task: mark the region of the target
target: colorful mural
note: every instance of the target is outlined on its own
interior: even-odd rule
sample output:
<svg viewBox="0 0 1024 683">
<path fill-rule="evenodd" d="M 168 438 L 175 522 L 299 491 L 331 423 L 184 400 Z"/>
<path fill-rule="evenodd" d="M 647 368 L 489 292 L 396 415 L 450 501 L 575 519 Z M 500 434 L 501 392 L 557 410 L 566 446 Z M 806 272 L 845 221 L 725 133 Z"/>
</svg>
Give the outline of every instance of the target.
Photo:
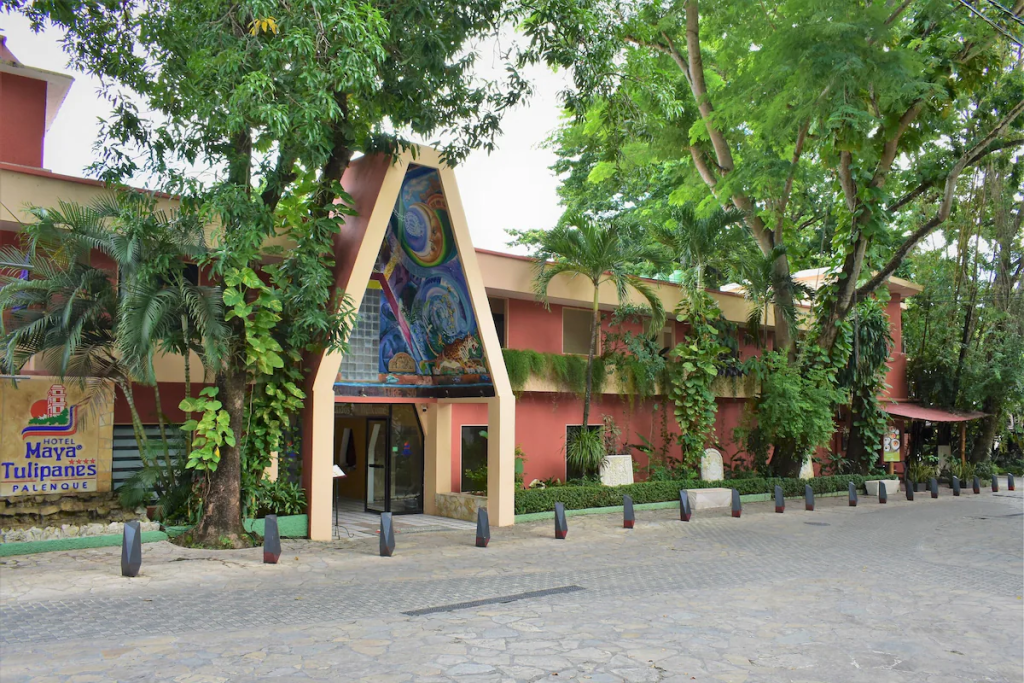
<svg viewBox="0 0 1024 683">
<path fill-rule="evenodd" d="M 373 278 L 381 286 L 379 371 L 388 383 L 411 384 L 490 384 L 476 320 L 452 231 L 448 209 L 438 170 L 413 165 L 407 172 L 380 250 Z"/>
</svg>

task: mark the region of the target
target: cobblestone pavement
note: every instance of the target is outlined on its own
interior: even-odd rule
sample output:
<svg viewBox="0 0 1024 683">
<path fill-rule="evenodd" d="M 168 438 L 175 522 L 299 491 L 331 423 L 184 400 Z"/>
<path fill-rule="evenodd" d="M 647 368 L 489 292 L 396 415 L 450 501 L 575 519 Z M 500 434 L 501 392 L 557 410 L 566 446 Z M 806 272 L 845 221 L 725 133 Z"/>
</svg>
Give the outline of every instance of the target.
<svg viewBox="0 0 1024 683">
<path fill-rule="evenodd" d="M 105 548 L 0 559 L 0 681 L 246 681 L 250 680 L 419 681 L 1023 681 L 1024 677 L 1024 503 L 1021 492 L 952 497 L 946 492 L 939 500 L 891 498 L 887 506 L 863 495 L 858 508 L 848 508 L 845 498 L 819 499 L 817 512 L 803 512 L 802 501 L 790 501 L 786 514 L 774 514 L 770 504 L 747 505 L 738 521 L 720 513 L 699 513 L 683 524 L 672 510 L 639 512 L 636 530 L 623 530 L 618 515 L 572 516 L 567 540 L 555 541 L 550 520 L 494 530 L 490 548 L 475 549 L 472 530 L 398 534 L 395 557 L 378 558 L 375 538 L 327 542 L 287 541 L 280 565 L 262 565 L 260 551 L 196 551 L 162 543 L 145 545 L 142 576 L 130 580 L 119 577 L 119 548 Z"/>
</svg>

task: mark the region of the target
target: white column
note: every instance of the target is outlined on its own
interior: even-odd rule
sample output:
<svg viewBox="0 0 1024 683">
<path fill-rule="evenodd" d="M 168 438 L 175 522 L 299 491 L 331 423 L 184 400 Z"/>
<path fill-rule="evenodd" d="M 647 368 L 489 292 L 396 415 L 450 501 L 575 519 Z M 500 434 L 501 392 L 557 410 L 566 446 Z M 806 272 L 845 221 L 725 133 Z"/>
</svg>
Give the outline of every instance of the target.
<svg viewBox="0 0 1024 683">
<path fill-rule="evenodd" d="M 436 493 L 450 493 L 452 489 L 451 463 L 452 459 L 452 406 L 448 404 L 428 404 L 424 428 L 425 437 L 424 452 L 424 513 L 429 514 L 437 514 Z"/>
<path fill-rule="evenodd" d="M 488 478 L 488 512 L 491 525 L 508 526 L 514 524 L 515 466 L 514 450 L 515 446 L 515 400 L 511 397 L 495 397 L 488 400 L 488 454 L 487 458 Z"/>
</svg>

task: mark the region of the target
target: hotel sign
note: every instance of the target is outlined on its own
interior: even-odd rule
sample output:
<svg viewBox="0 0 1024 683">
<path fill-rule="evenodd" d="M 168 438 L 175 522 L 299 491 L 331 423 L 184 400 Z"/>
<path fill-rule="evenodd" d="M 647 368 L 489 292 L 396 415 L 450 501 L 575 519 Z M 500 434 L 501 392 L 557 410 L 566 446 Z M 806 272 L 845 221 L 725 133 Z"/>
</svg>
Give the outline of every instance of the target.
<svg viewBox="0 0 1024 683">
<path fill-rule="evenodd" d="M 0 378 L 0 497 L 28 495 L 88 493 L 111 490 L 113 406 L 101 396 L 94 396 L 85 404 L 82 389 L 49 376 L 17 380 L 16 384 L 9 378 Z"/>
</svg>

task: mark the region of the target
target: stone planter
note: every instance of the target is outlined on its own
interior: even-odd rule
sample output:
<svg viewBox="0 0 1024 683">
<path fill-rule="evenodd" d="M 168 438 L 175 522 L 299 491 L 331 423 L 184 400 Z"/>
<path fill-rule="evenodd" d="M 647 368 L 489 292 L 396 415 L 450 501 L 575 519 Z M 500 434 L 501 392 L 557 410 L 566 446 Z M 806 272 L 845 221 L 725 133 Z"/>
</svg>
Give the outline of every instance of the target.
<svg viewBox="0 0 1024 683">
<path fill-rule="evenodd" d="M 701 489 L 687 489 L 687 496 L 692 510 L 702 510 L 729 507 L 732 505 L 732 489 L 726 488 L 703 488 Z"/>
<path fill-rule="evenodd" d="M 868 496 L 878 496 L 879 486 L 884 484 L 887 495 L 892 495 L 900 492 L 900 484 L 899 480 L 891 479 L 893 480 L 870 480 L 865 482 L 865 486 Z"/>
<path fill-rule="evenodd" d="M 487 497 L 466 493 L 436 493 L 435 498 L 435 504 L 438 516 L 475 522 L 477 518 L 478 510 L 487 507 Z"/>
<path fill-rule="evenodd" d="M 632 455 L 628 454 L 616 454 L 614 455 L 607 455 L 600 469 L 600 478 L 603 485 L 610 486 L 616 486 L 630 484 L 634 483 Z"/>
</svg>

